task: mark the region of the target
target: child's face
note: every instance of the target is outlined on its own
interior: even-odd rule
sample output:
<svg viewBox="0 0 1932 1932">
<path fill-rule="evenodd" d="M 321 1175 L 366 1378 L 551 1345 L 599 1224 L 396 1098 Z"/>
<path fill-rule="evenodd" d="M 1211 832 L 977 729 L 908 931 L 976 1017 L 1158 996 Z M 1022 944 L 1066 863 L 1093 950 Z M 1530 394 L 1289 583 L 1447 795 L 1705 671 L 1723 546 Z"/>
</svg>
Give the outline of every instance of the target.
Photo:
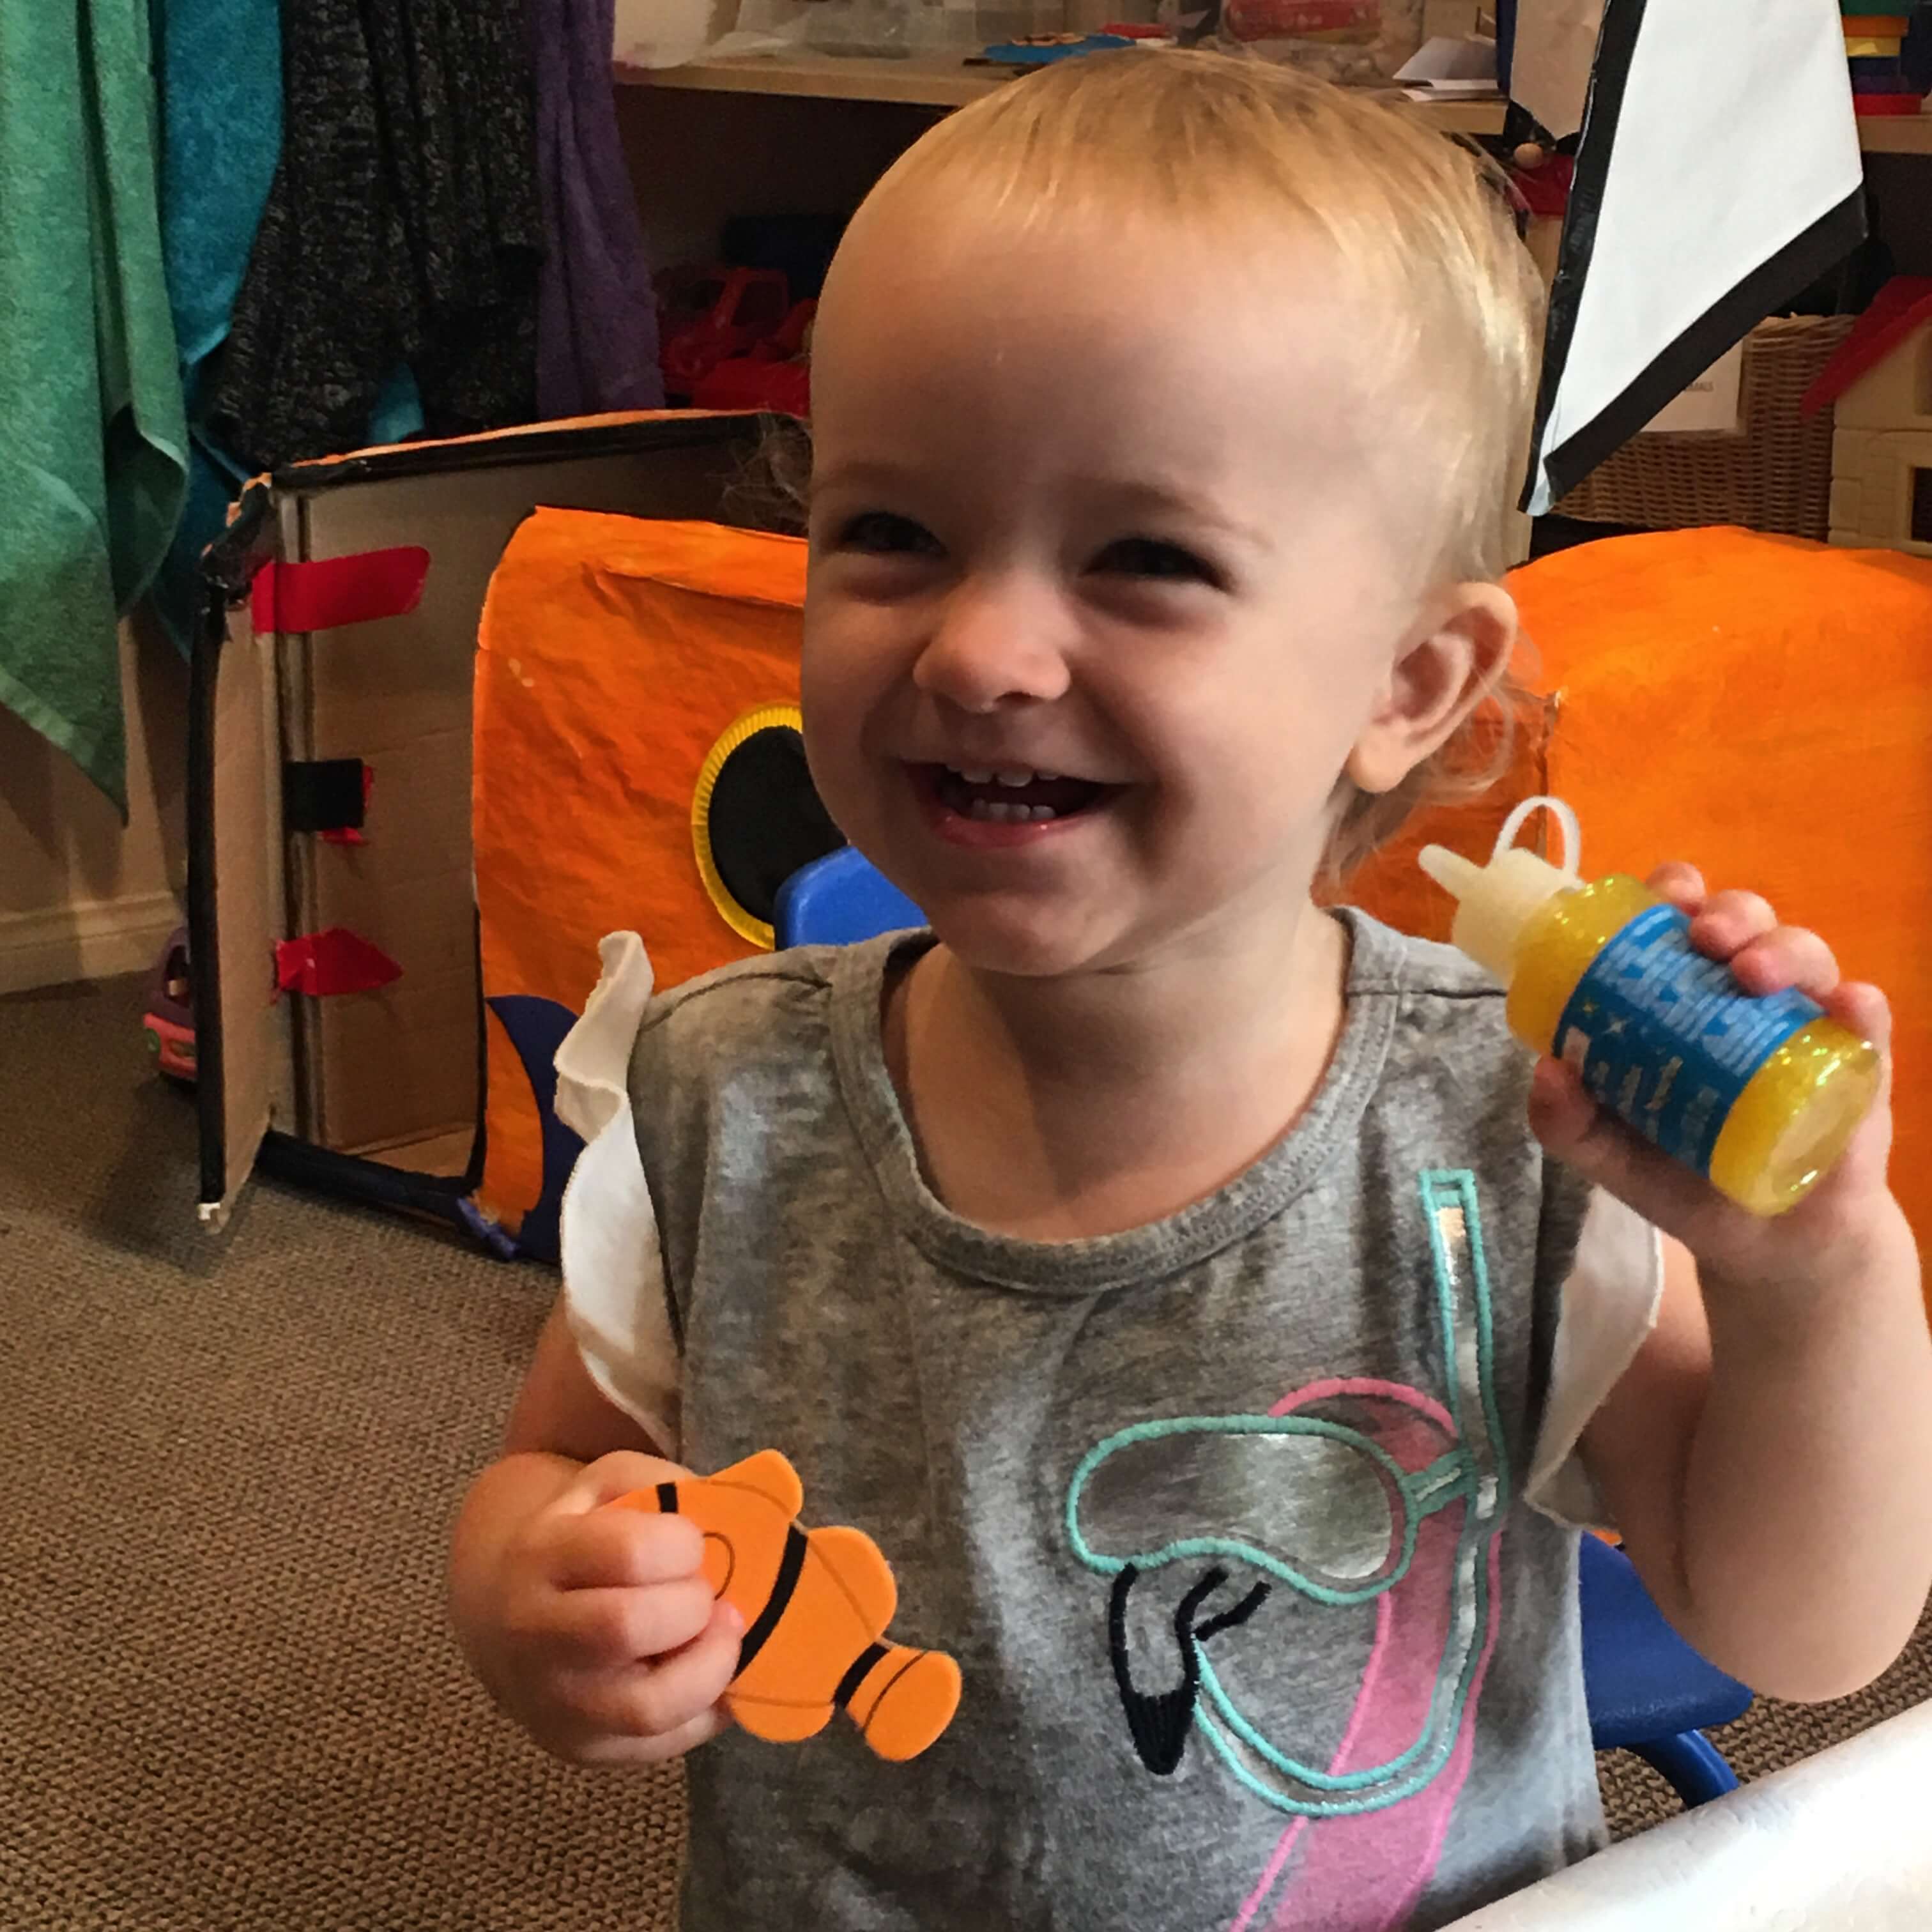
<svg viewBox="0 0 1932 1932">
<path fill-rule="evenodd" d="M 986 970 L 1044 975 L 1148 962 L 1189 950 L 1270 943 L 1304 908 L 1342 773 L 1386 692 L 1417 599 L 1403 571 L 1404 496 L 1372 455 L 1377 418 L 1351 353 L 1358 315 L 1314 242 L 1264 269 L 1230 244 L 1154 226 L 1015 237 L 990 218 L 934 232 L 904 195 L 860 217 L 827 287 L 814 342 L 812 557 L 805 624 L 804 709 L 812 770 L 829 809 L 850 838 L 920 905 L 955 952 Z"/>
</svg>

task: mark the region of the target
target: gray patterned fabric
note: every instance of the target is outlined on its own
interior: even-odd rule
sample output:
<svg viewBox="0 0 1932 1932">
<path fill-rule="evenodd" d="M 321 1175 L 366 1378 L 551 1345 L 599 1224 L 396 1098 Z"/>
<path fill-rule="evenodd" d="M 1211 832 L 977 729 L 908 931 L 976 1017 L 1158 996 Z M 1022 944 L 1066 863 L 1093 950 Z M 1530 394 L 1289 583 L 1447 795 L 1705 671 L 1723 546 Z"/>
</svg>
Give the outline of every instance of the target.
<svg viewBox="0 0 1932 1932">
<path fill-rule="evenodd" d="M 454 436 L 530 420 L 536 412 L 537 280 L 544 243 L 537 177 L 530 56 L 523 0 L 305 0 L 283 8 L 283 151 L 236 307 L 210 411 L 214 436 L 261 470 L 359 447 L 382 385 L 401 363 L 412 370 L 430 435 Z"/>
</svg>

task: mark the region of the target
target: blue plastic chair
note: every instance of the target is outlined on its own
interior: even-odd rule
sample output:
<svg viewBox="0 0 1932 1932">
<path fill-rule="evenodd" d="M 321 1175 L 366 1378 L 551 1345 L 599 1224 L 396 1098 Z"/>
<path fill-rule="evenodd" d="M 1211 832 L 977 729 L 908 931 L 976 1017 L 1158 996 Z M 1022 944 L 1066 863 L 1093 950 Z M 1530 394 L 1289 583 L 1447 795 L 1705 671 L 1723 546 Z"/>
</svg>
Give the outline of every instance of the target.
<svg viewBox="0 0 1932 1932">
<path fill-rule="evenodd" d="M 788 878 L 776 895 L 773 920 L 776 945 L 780 948 L 809 944 L 848 944 L 890 932 L 923 926 L 924 914 L 854 848 L 847 845 L 808 863 Z"/>
<path fill-rule="evenodd" d="M 1580 1581 L 1585 1688 L 1594 1744 L 1598 1750 L 1629 1749 L 1656 1768 L 1690 1808 L 1737 1787 L 1738 1778 L 1702 1732 L 1740 1717 L 1754 1700 L 1750 1689 L 1713 1666 L 1678 1635 L 1660 1612 L 1627 1556 L 1593 1534 L 1580 1538 Z"/>
<path fill-rule="evenodd" d="M 1624 1552 L 1592 1534 L 1581 1538 L 1580 1588 L 1586 1694 L 1594 1748 L 1630 1749 L 1658 1769 L 1690 1808 L 1737 1787 L 1737 1778 L 1702 1732 L 1741 1716 L 1753 1700 L 1750 1690 L 1702 1658 L 1666 1622 Z M 925 922 L 918 908 L 848 846 L 806 866 L 787 880 L 777 895 L 774 922 L 778 945 L 850 943 Z"/>
</svg>

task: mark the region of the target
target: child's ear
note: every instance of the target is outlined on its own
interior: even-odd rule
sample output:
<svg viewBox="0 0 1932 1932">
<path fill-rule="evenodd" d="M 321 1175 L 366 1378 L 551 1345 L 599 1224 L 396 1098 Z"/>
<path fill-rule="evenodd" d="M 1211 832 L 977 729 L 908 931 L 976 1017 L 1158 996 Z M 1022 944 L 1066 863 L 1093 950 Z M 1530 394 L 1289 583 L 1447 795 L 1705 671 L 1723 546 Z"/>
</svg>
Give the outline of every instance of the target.
<svg viewBox="0 0 1932 1932">
<path fill-rule="evenodd" d="M 1362 790 L 1378 794 L 1392 790 L 1421 762 L 1444 743 L 1508 668 L 1519 627 L 1516 606 L 1507 592 L 1494 584 L 1473 582 L 1454 586 L 1435 596 L 1421 620 L 1402 644 L 1376 696 L 1375 705 L 1346 763 L 1346 775 Z"/>
</svg>

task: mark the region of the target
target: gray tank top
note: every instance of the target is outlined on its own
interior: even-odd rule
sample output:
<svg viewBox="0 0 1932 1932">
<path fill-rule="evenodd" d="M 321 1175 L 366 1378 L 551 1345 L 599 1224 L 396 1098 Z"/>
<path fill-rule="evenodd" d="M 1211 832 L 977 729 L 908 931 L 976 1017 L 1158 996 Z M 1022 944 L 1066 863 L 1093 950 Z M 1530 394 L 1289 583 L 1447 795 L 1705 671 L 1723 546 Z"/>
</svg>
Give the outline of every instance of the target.
<svg viewBox="0 0 1932 1932">
<path fill-rule="evenodd" d="M 899 1588 L 888 1641 L 950 1652 L 964 1675 L 959 1711 L 939 1741 L 909 1763 L 878 1759 L 845 1715 L 796 1745 L 729 1734 L 692 1755 L 686 1932 L 778 1928 L 1369 1932 L 1436 1927 L 1596 1850 L 1604 1839 L 1580 1669 L 1575 1534 L 1526 1505 L 1522 1486 L 1549 1384 L 1552 1340 L 1586 1192 L 1540 1153 L 1525 1126 L 1529 1062 L 1504 1034 L 1499 993 L 1459 956 L 1349 914 L 1352 952 L 1343 1035 L 1321 1090 L 1294 1130 L 1226 1188 L 1154 1226 L 1062 1244 L 992 1234 L 953 1216 L 926 1188 L 882 1057 L 880 994 L 893 952 L 931 944 L 927 935 L 778 955 L 692 982 L 653 1003 L 633 1050 L 630 1086 L 681 1358 L 684 1460 L 706 1472 L 777 1447 L 803 1480 L 805 1524 L 856 1526 L 886 1552 Z"/>
</svg>

